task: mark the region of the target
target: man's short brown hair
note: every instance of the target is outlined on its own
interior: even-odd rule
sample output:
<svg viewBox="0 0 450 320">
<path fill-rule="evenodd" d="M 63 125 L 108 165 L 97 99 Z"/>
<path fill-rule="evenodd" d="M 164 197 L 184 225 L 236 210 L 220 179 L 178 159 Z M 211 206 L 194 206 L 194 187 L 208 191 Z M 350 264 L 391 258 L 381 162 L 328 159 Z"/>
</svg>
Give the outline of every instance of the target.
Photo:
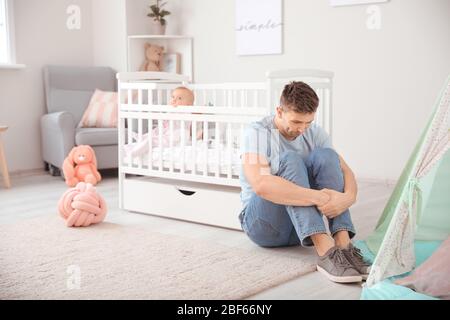
<svg viewBox="0 0 450 320">
<path fill-rule="evenodd" d="M 313 113 L 317 110 L 319 103 L 319 99 L 316 93 L 310 86 L 303 82 L 298 81 L 294 81 L 287 85 L 286 85 L 282 93 L 280 102 L 282 107 L 300 113 Z"/>
</svg>

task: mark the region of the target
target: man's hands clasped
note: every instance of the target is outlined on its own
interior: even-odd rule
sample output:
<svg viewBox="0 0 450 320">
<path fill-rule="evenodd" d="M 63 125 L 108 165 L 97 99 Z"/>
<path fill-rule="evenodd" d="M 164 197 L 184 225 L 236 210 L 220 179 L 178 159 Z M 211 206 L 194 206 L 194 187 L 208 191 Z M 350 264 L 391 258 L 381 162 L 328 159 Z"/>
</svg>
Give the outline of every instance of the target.
<svg viewBox="0 0 450 320">
<path fill-rule="evenodd" d="M 354 204 L 356 199 L 351 195 L 346 193 L 342 193 L 334 190 L 328 189 L 321 189 L 319 194 L 318 199 L 316 203 L 318 210 L 328 218 L 332 219 L 338 216 L 347 210 L 350 206 Z"/>
</svg>

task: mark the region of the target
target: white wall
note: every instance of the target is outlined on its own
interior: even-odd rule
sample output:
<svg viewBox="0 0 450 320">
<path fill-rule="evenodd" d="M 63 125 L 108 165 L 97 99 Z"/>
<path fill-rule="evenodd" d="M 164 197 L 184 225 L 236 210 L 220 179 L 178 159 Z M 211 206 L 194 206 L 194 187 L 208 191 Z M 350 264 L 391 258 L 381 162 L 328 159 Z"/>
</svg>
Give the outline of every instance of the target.
<svg viewBox="0 0 450 320">
<path fill-rule="evenodd" d="M 8 131 L 1 136 L 5 146 L 9 169 L 13 172 L 43 167 L 40 144 L 40 117 L 45 113 L 45 107 L 42 68 L 45 64 L 91 65 L 93 60 L 92 53 L 92 33 L 91 0 L 14 0 L 17 62 L 26 64 L 26 70 L 10 70 L 0 69 L 0 123 L 9 126 Z M 81 30 L 69 31 L 66 27 L 66 8 L 72 4 L 80 5 L 81 11 Z"/>
<path fill-rule="evenodd" d="M 99 66 L 109 66 L 119 72 L 127 70 L 127 58 L 126 9 L 127 4 L 125 0 L 92 0 L 93 31 L 93 47 L 94 65 Z"/>
<path fill-rule="evenodd" d="M 128 35 L 139 35 L 137 34 L 145 35 L 152 34 L 153 30 L 151 24 L 151 18 L 146 16 L 150 11 L 149 6 L 157 1 L 141 0 L 127 0 L 127 32 Z M 168 23 L 167 25 L 166 34 L 183 34 L 183 24 L 190 20 L 185 14 L 183 4 L 189 7 L 196 4 L 191 0 L 169 0 L 164 8 L 172 13 L 167 18 Z M 230 1 L 231 0 L 226 0 L 223 2 Z"/>
<path fill-rule="evenodd" d="M 284 0 L 284 55 L 239 57 L 235 53 L 234 14 L 234 0 L 191 0 L 177 2 L 177 16 L 170 17 L 183 27 L 182 33 L 194 36 L 194 73 L 197 82 L 243 81 L 263 81 L 265 70 L 283 68 L 320 68 L 335 72 L 334 116 L 335 146 L 360 178 L 397 179 L 430 114 L 436 97 L 450 71 L 450 0 L 392 0 L 379 6 L 382 12 L 382 29 L 378 31 L 368 30 L 366 26 L 366 6 L 330 8 L 328 0 Z"/>
</svg>

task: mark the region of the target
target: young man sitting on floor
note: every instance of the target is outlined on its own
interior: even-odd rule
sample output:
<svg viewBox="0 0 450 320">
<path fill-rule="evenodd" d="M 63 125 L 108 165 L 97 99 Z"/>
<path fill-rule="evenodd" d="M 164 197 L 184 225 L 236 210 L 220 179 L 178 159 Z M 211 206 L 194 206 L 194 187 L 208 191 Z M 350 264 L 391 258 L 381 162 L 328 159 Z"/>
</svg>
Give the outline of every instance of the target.
<svg viewBox="0 0 450 320">
<path fill-rule="evenodd" d="M 357 186 L 353 172 L 332 147 L 330 138 L 323 128 L 312 123 L 319 104 L 319 98 L 311 87 L 302 82 L 293 82 L 285 86 L 275 115 L 266 117 L 259 121 L 251 124 L 246 130 L 241 152 L 242 162 L 242 173 L 240 177 L 242 190 L 241 197 L 244 209 L 239 216 L 243 230 L 252 241 L 263 247 L 274 247 L 300 245 L 308 247 L 313 245 L 319 256 L 317 269 L 332 281 L 344 283 L 359 282 L 368 275 L 369 265 L 363 260 L 359 250 L 351 244 L 350 239 L 355 236 L 355 231 L 348 208 L 356 202 Z M 328 234 L 323 216 L 327 218 L 331 235 Z"/>
</svg>

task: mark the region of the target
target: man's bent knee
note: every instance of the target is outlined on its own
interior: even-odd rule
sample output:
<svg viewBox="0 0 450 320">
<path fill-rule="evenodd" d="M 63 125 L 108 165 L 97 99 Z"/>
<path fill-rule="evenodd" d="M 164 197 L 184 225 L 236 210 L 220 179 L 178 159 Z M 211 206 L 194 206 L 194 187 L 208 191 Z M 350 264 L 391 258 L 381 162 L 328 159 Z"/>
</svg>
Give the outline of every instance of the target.
<svg viewBox="0 0 450 320">
<path fill-rule="evenodd" d="M 300 154 L 294 151 L 286 151 L 281 154 L 280 164 L 277 175 L 298 185 L 309 189 L 310 185 L 308 175 L 307 167 L 303 159 Z"/>
<path fill-rule="evenodd" d="M 286 151 L 280 154 L 280 163 L 281 167 L 283 167 L 297 170 L 302 172 L 306 172 L 306 168 L 307 168 L 303 158 L 301 156 L 298 152 L 292 151 Z"/>
<path fill-rule="evenodd" d="M 280 154 L 280 161 L 283 162 L 304 163 L 303 162 L 303 160 L 301 156 L 298 152 L 290 150 L 286 151 L 285 151 Z"/>
<path fill-rule="evenodd" d="M 335 150 L 330 148 L 316 148 L 311 152 L 310 156 L 311 162 L 315 164 L 316 165 L 322 165 L 328 163 L 332 163 L 336 161 L 339 161 L 339 156 Z"/>
<path fill-rule="evenodd" d="M 284 238 L 287 238 L 277 230 L 268 222 L 264 220 L 258 218 L 253 221 L 252 225 L 247 228 L 246 232 L 247 236 L 257 245 L 263 247 L 279 247 L 288 245 L 288 241 Z"/>
</svg>

